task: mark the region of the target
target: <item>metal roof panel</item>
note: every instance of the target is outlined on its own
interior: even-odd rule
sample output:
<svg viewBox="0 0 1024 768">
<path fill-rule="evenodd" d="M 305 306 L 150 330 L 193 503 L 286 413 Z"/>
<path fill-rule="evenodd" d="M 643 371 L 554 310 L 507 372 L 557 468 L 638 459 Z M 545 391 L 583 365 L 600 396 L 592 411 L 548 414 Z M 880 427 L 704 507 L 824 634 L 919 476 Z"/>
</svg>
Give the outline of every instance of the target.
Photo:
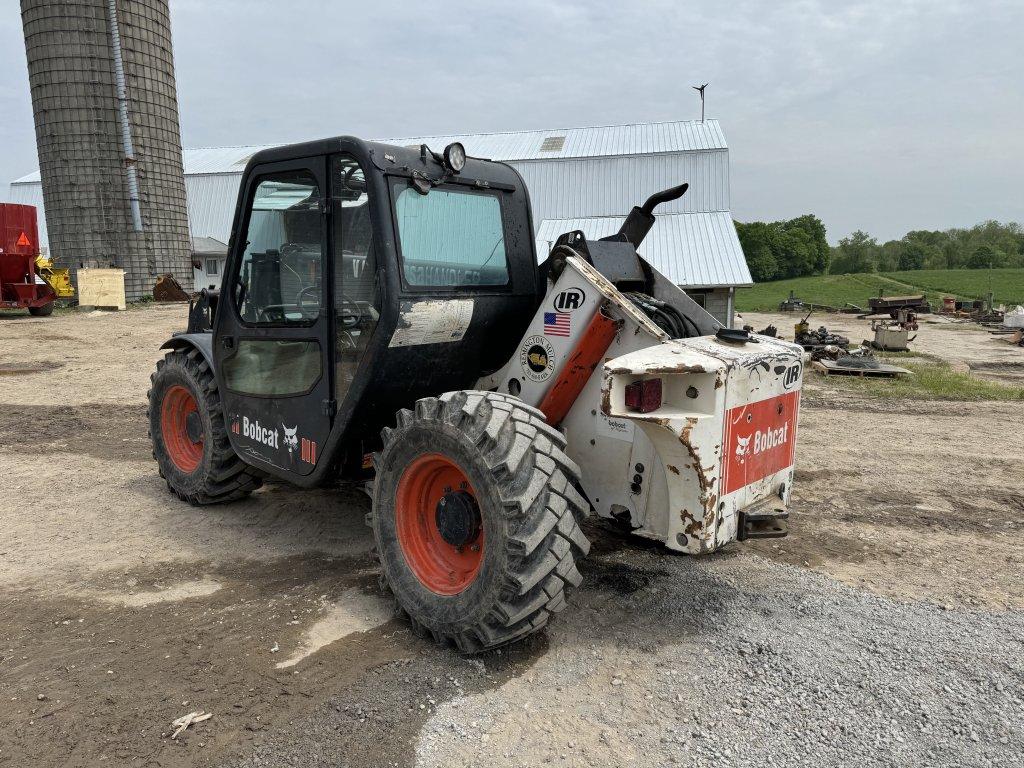
<svg viewBox="0 0 1024 768">
<path fill-rule="evenodd" d="M 640 254 L 674 283 L 689 288 L 727 286 L 749 286 L 753 282 L 729 212 L 708 212 L 704 213 L 680 213 L 656 215 L 656 223 L 639 249 Z M 538 260 L 545 259 L 553 242 L 563 233 L 581 229 L 592 240 L 616 233 L 625 217 L 591 217 L 570 219 L 547 219 L 541 222 L 537 237 Z"/>
<path fill-rule="evenodd" d="M 455 141 L 463 142 L 469 155 L 501 161 L 530 160 L 659 154 L 727 149 L 725 137 L 717 120 L 701 121 L 677 121 L 635 124 L 468 134 L 439 135 L 377 139 L 381 143 L 405 146 L 427 144 L 437 151 Z M 185 175 L 241 173 L 250 157 L 257 151 L 281 145 L 264 145 L 188 148 L 182 150 Z M 10 183 L 15 184 L 40 182 L 40 176 L 37 170 Z M 557 149 L 541 150 L 548 139 L 547 146 Z"/>
</svg>

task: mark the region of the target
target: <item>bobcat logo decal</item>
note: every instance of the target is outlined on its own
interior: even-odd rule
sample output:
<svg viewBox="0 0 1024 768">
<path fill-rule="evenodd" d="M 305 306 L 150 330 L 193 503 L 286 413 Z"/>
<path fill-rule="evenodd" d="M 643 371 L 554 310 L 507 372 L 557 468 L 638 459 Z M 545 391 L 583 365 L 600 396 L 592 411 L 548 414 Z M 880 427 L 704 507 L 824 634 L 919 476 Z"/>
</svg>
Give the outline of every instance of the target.
<svg viewBox="0 0 1024 768">
<path fill-rule="evenodd" d="M 290 429 L 282 423 L 282 428 L 284 435 L 284 443 L 289 455 L 289 463 L 294 465 L 296 460 L 296 453 L 298 448 L 297 425 Z"/>
<path fill-rule="evenodd" d="M 745 461 L 745 457 L 750 453 L 750 446 L 751 436 L 745 437 L 747 438 L 737 436 L 737 446 L 735 452 L 738 463 L 743 464 Z"/>
</svg>

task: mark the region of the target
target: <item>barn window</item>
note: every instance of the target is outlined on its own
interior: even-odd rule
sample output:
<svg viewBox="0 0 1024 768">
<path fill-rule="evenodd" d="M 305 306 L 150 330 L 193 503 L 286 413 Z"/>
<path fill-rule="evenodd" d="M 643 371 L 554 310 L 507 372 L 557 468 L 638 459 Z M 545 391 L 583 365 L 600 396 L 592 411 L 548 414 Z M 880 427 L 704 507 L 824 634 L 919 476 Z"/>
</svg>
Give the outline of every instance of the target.
<svg viewBox="0 0 1024 768">
<path fill-rule="evenodd" d="M 566 137 L 562 135 L 560 136 L 550 136 L 545 138 L 542 143 L 540 149 L 541 152 L 557 152 L 563 149 Z"/>
</svg>

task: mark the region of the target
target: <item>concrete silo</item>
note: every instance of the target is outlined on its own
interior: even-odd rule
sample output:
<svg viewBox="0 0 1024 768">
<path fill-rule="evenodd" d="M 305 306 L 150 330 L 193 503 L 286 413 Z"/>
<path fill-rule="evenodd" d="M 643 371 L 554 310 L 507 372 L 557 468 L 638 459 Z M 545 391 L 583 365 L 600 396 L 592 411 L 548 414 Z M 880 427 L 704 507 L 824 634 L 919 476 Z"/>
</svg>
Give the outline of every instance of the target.
<svg viewBox="0 0 1024 768">
<path fill-rule="evenodd" d="M 192 286 L 192 270 L 169 15 L 167 0 L 22 0 L 21 5 L 43 192 L 51 256 L 63 267 L 118 266 L 125 270 L 126 292 L 130 300 L 149 293 L 158 274 L 171 273 L 186 289 Z"/>
</svg>

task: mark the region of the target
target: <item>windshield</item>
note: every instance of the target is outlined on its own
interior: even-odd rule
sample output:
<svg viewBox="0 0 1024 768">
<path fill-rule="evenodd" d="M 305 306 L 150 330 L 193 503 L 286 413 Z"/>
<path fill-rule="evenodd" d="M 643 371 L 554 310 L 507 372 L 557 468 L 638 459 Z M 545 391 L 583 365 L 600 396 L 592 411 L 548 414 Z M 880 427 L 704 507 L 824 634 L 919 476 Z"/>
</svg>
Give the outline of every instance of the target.
<svg viewBox="0 0 1024 768">
<path fill-rule="evenodd" d="M 433 189 L 425 196 L 403 182 L 396 182 L 393 188 L 401 251 L 403 275 L 409 286 L 422 287 L 504 286 L 509 283 L 509 277 L 500 201 L 493 193 L 444 189 Z"/>
</svg>

